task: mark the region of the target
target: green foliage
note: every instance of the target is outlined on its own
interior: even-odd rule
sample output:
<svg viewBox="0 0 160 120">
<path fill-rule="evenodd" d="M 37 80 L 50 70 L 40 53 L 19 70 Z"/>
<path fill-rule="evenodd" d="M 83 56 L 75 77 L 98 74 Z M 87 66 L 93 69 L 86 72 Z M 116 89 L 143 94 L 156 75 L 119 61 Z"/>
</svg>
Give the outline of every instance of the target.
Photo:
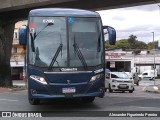
<svg viewBox="0 0 160 120">
<path fill-rule="evenodd" d="M 114 49 L 117 48 L 129 48 L 129 44 L 127 39 L 121 39 L 123 40 L 118 40 L 116 43 L 116 45 L 109 45 L 109 42 L 107 40 L 105 43 L 105 48 L 113 49 L 114 47 Z"/>
<path fill-rule="evenodd" d="M 153 45 L 153 42 L 149 42 L 147 48 L 149 50 L 153 49 L 154 48 L 152 47 L 157 48 L 158 44 L 158 41 L 155 41 Z"/>
<path fill-rule="evenodd" d="M 117 41 L 115 45 L 109 45 L 109 43 L 107 40 L 105 43 L 105 48 L 108 49 L 114 49 L 121 48 L 132 49 L 139 50 L 146 49 L 150 50 L 148 49 L 153 49 L 153 42 L 151 42 L 147 44 L 146 43 L 142 41 L 138 41 L 136 36 L 134 35 L 130 35 L 128 39 L 124 39 L 118 40 Z M 155 48 L 158 44 L 158 42 L 155 42 Z"/>
<path fill-rule="evenodd" d="M 137 37 L 133 35 L 130 35 L 128 39 L 128 44 L 129 42 L 130 46 L 136 42 Z"/>
</svg>

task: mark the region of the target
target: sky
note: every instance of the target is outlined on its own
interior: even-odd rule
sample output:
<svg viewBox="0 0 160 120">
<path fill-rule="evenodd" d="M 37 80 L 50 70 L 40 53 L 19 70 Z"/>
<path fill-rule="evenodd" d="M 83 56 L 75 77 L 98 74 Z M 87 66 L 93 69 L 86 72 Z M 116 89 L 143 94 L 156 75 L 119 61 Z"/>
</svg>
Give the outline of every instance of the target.
<svg viewBox="0 0 160 120">
<path fill-rule="evenodd" d="M 154 40 L 160 40 L 160 3 L 156 3 L 158 4 L 153 4 L 140 6 L 128 7 L 124 8 L 112 9 L 107 10 L 97 11 L 101 16 L 103 24 L 103 25 L 107 25 L 111 26 L 115 28 L 117 33 L 117 40 L 124 39 L 128 39 L 131 34 L 135 35 L 136 36 L 138 41 L 142 41 L 146 43 L 154 41 L 153 40 L 153 33 L 151 32 L 154 32 Z"/>
</svg>

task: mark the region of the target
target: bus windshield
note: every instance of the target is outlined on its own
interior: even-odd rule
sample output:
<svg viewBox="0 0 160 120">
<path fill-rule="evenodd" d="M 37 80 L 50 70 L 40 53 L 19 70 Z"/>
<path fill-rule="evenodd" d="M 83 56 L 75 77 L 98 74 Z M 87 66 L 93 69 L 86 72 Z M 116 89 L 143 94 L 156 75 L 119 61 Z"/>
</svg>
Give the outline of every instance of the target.
<svg viewBox="0 0 160 120">
<path fill-rule="evenodd" d="M 41 67 L 86 67 L 98 65 L 103 64 L 104 60 L 103 56 L 104 52 L 103 51 L 104 47 L 103 43 L 100 18 L 83 18 L 67 17 L 69 18 L 63 17 L 30 17 L 29 22 L 29 64 Z"/>
</svg>

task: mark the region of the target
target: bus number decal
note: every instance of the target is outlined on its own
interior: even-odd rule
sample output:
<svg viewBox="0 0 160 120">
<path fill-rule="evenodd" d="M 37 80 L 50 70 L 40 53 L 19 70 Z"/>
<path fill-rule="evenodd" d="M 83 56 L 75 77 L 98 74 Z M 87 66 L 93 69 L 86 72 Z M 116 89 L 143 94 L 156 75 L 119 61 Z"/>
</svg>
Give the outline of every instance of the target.
<svg viewBox="0 0 160 120">
<path fill-rule="evenodd" d="M 52 19 L 43 19 L 43 23 L 54 23 L 54 20 Z"/>
</svg>

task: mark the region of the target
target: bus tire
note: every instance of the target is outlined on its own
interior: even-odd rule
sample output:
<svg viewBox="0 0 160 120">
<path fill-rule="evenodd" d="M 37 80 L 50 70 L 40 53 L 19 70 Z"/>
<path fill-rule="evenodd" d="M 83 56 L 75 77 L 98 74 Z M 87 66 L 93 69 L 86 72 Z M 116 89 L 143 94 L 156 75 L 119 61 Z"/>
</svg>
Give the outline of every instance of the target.
<svg viewBox="0 0 160 120">
<path fill-rule="evenodd" d="M 29 99 L 29 103 L 32 105 L 36 105 L 40 104 L 40 99 L 36 99 L 33 98 Z"/>
<path fill-rule="evenodd" d="M 81 98 L 84 103 L 92 103 L 94 101 L 95 97 L 83 97 L 85 98 Z"/>
</svg>

